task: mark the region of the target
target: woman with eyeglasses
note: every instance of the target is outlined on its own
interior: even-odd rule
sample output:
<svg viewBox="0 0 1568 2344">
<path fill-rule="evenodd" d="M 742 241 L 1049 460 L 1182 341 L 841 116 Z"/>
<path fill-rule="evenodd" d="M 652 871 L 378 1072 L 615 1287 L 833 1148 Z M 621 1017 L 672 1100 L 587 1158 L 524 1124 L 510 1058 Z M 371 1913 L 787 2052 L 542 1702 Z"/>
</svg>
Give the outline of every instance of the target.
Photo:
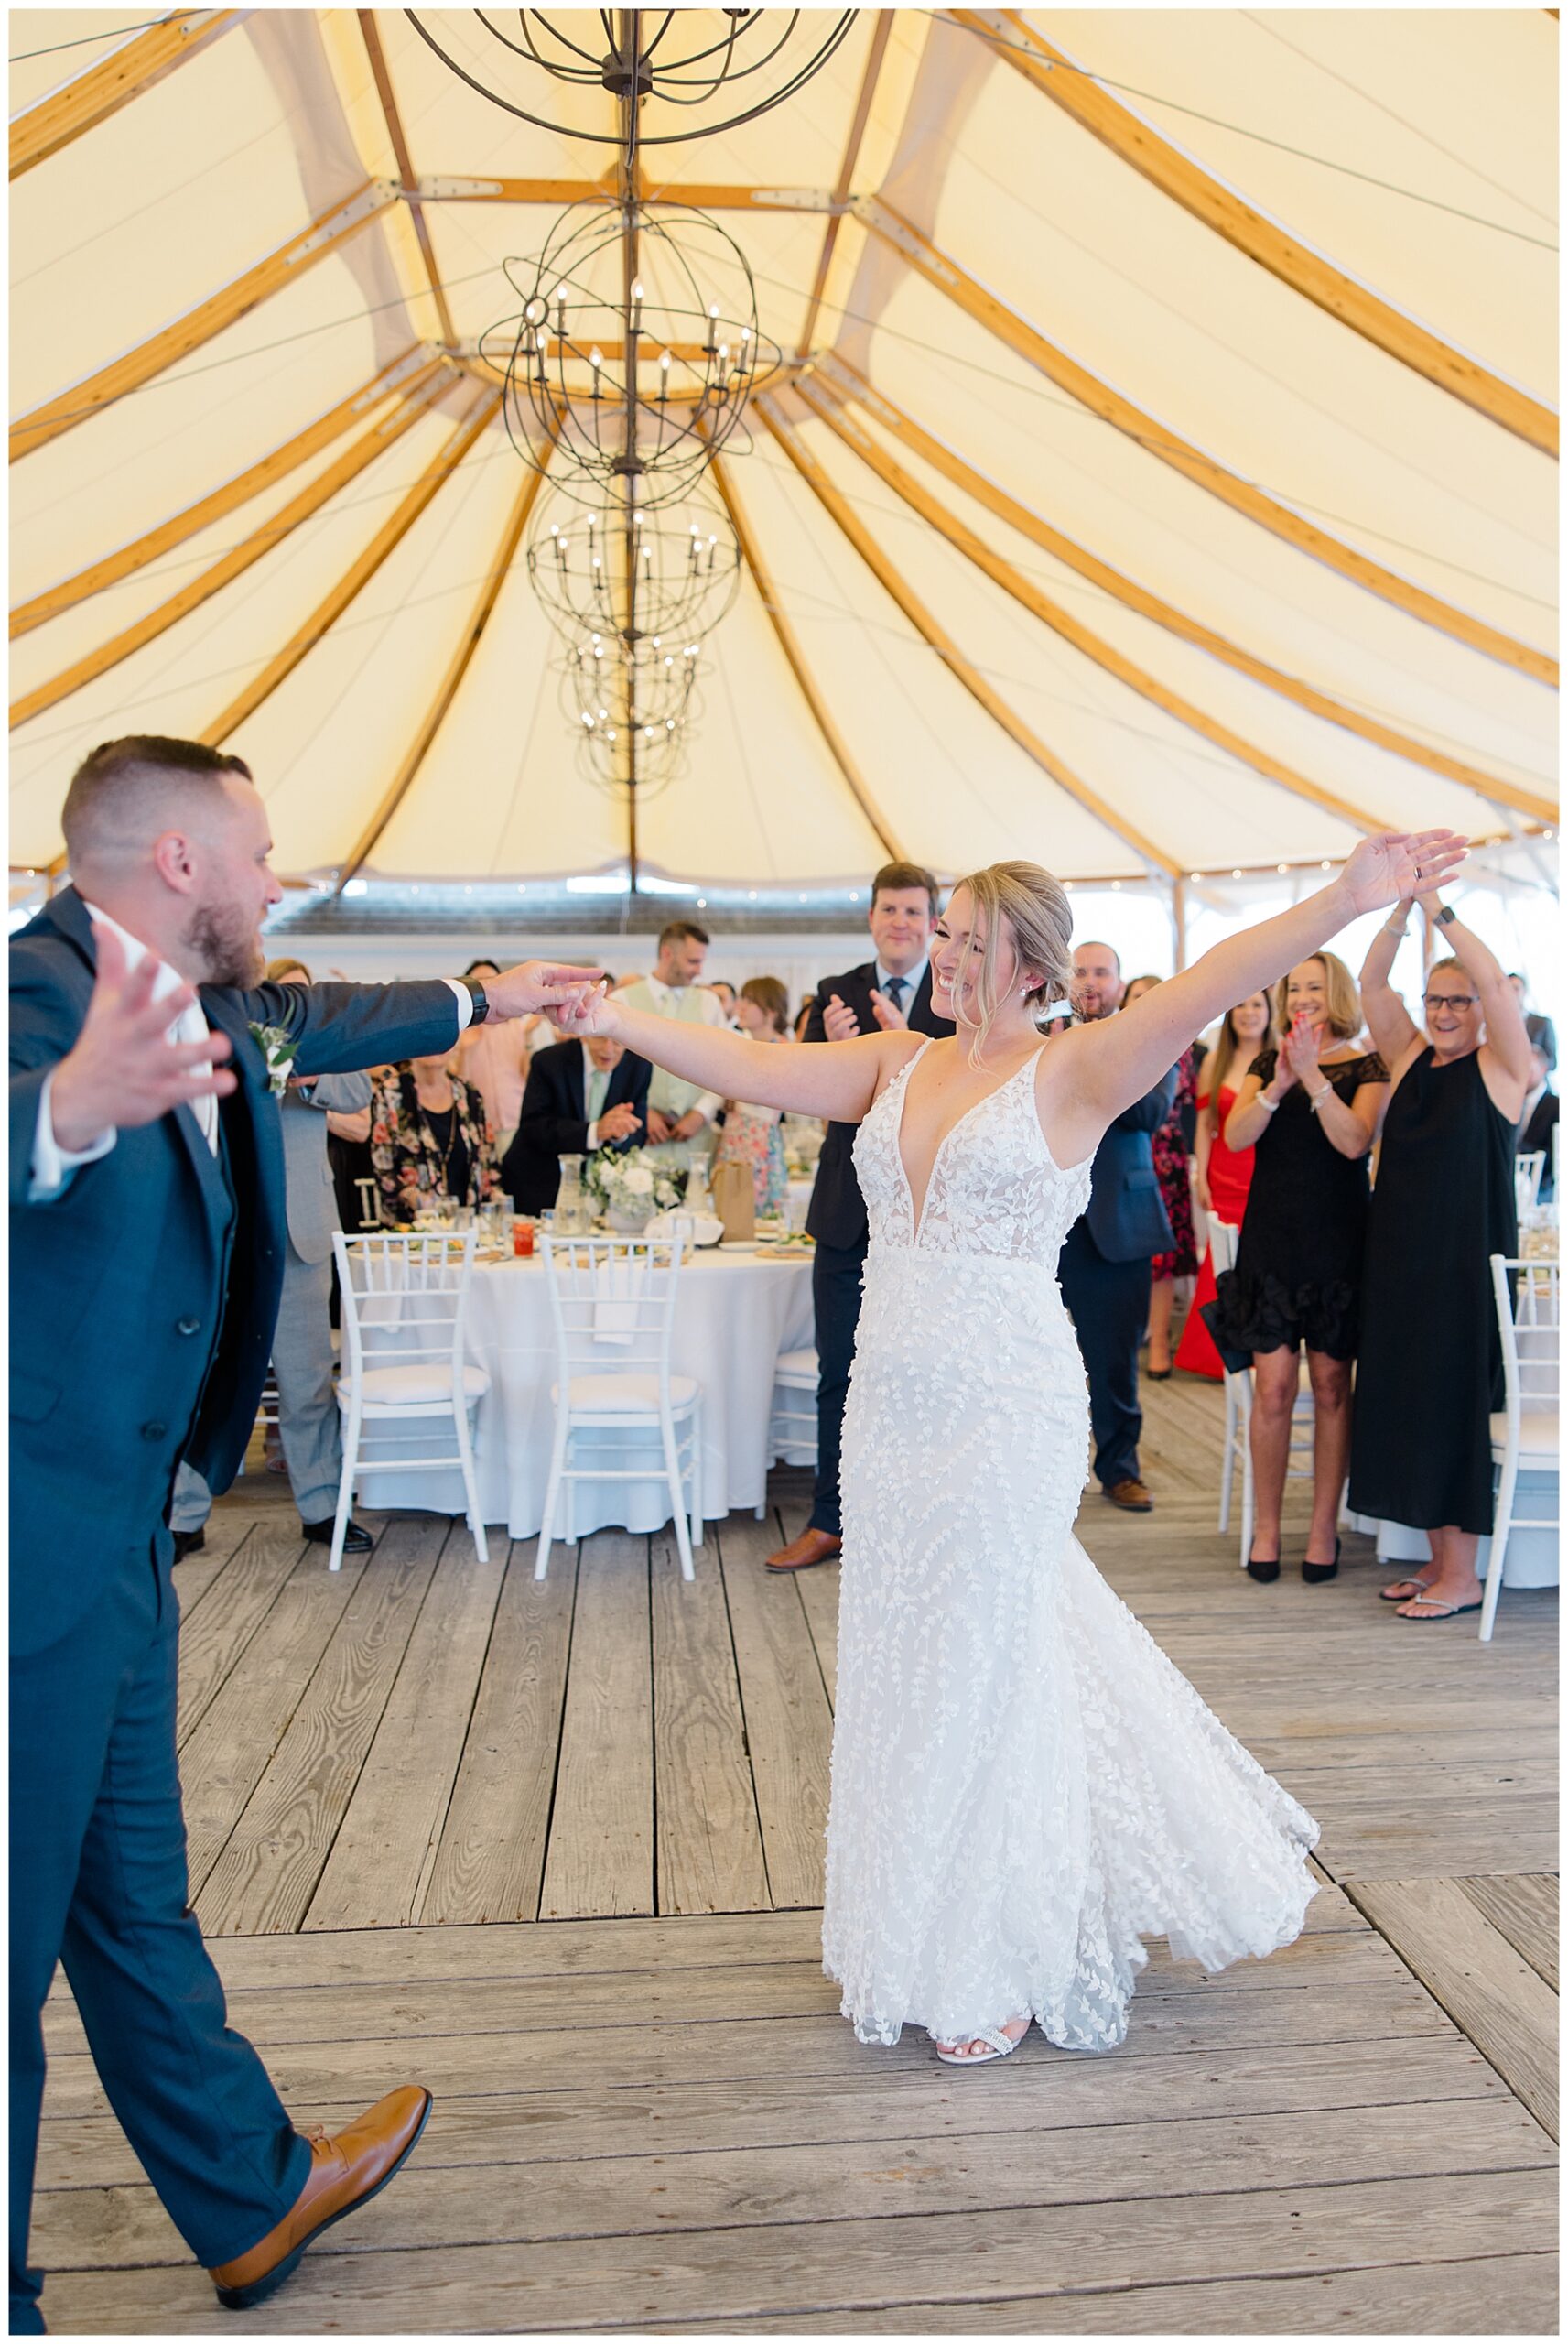
<svg viewBox="0 0 1568 2344">
<path fill-rule="evenodd" d="M 1360 974 L 1367 1025 L 1393 1077 L 1367 1245 L 1361 1347 L 1355 1399 L 1349 1500 L 1352 1511 L 1427 1531 L 1433 1560 L 1379 1593 L 1411 1622 L 1438 1622 L 1480 1607 L 1476 1548 L 1492 1525 L 1491 1414 L 1501 1403 L 1501 1355 L 1487 1257 L 1517 1253 L 1513 1141 L 1530 1078 L 1530 1047 L 1521 1004 L 1496 956 L 1432 893 L 1417 899 L 1453 956 L 1436 960 L 1427 974 L 1422 1033 L 1388 981 L 1411 906 L 1402 900 L 1378 932 Z"/>
<path fill-rule="evenodd" d="M 1361 1009 L 1354 979 L 1338 957 L 1323 950 L 1292 968 L 1275 990 L 1275 1025 L 1283 1040 L 1256 1056 L 1223 1128 L 1227 1148 L 1255 1149 L 1254 1168 L 1234 1270 L 1217 1279 L 1216 1320 L 1225 1346 L 1252 1353 L 1254 1391 L 1250 1427 L 1255 1497 L 1254 1535 L 1246 1569 L 1254 1579 L 1271 1583 L 1280 1577 L 1282 1502 L 1302 1347 L 1305 1349 L 1314 1402 L 1314 1498 L 1301 1575 L 1308 1584 L 1332 1579 L 1338 1568 L 1337 1515 L 1349 1453 L 1352 1368 L 1358 1344 L 1360 1285 L 1369 1197 L 1368 1162 L 1389 1097 L 1389 1073 L 1380 1056 L 1360 1047 Z"/>
</svg>

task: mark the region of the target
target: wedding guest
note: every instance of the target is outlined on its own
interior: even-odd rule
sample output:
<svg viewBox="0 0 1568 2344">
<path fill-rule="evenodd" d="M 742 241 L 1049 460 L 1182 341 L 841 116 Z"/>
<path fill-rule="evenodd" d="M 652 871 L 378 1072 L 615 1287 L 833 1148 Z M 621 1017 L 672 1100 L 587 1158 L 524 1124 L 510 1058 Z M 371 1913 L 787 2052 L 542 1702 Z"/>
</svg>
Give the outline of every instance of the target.
<svg viewBox="0 0 1568 2344">
<path fill-rule="evenodd" d="M 726 980 L 714 980 L 708 988 L 718 999 L 724 1013 L 725 1023 L 732 1030 L 741 1031 L 745 1029 L 737 1022 L 737 990 Z"/>
<path fill-rule="evenodd" d="M 1527 1035 L 1531 1044 L 1540 1048 L 1546 1061 L 1548 1072 L 1556 1071 L 1557 1057 L 1554 1026 L 1551 1017 L 1526 1010 L 1525 1022 Z M 1522 974 L 1513 971 L 1508 980 L 1522 1010 L 1526 1008 L 1528 991 L 1526 981 Z"/>
<path fill-rule="evenodd" d="M 710 939 L 707 930 L 693 921 L 677 918 L 661 931 L 654 974 L 623 987 L 622 996 L 631 1009 L 685 1022 L 724 1027 L 730 1023 L 717 996 L 701 980 Z M 648 1140 L 658 1159 L 686 1169 L 711 1148 L 713 1120 L 721 1104 L 719 1095 L 656 1069 L 648 1094 Z"/>
<path fill-rule="evenodd" d="M 819 1372 L 817 1462 L 812 1511 L 806 1526 L 794 1540 L 766 1558 L 766 1568 L 777 1571 L 811 1568 L 837 1557 L 841 1549 L 840 1460 L 843 1416 L 855 1347 L 870 1227 L 853 1162 L 854 1123 L 828 1123 L 806 1223 L 814 1241 L 813 1286 Z M 893 861 L 878 871 L 872 884 L 868 925 L 875 949 L 873 960 L 820 983 L 814 996 L 803 1037 L 806 1045 L 841 1040 L 880 1030 L 907 1029 L 928 1035 L 952 1035 L 953 1023 L 933 1013 L 929 946 L 938 910 L 936 879 L 923 865 Z"/>
<path fill-rule="evenodd" d="M 1551 1086 L 1546 1055 L 1538 1044 L 1531 1044 L 1530 1084 L 1516 1136 L 1516 1154 L 1541 1153 L 1544 1157 L 1537 1199 L 1542 1203 L 1554 1200 L 1553 1139 L 1559 1119 L 1559 1100 Z"/>
<path fill-rule="evenodd" d="M 1360 1289 L 1369 1198 L 1368 1159 L 1388 1103 L 1390 1077 L 1381 1057 L 1358 1046 L 1362 1013 L 1354 979 L 1337 956 L 1322 951 L 1292 969 L 1275 991 L 1275 1021 L 1283 1041 L 1257 1054 L 1223 1129 L 1231 1150 L 1257 1150 L 1235 1270 L 1217 1280 L 1217 1319 L 1227 1344 L 1253 1353 L 1251 1440 L 1255 1496 L 1254 1537 L 1246 1569 L 1255 1579 L 1270 1583 L 1280 1577 L 1281 1514 L 1302 1347 L 1305 1349 L 1314 1408 L 1313 1514 L 1301 1574 L 1311 1584 L 1333 1579 L 1338 1565 L 1337 1517 L 1349 1449 L 1352 1364 L 1358 1346 Z"/>
<path fill-rule="evenodd" d="M 175 2227 L 233 2310 L 266 2300 L 320 2231 L 385 2187 L 416 2142 L 431 2101 L 424 2087 L 404 2086 L 330 2136 L 297 2132 L 254 2048 L 227 2023 L 222 1988 L 190 1908 L 175 1730 L 178 1616 L 166 1509 L 182 1456 L 220 1492 L 243 1460 L 273 1340 L 285 1244 L 284 1157 L 270 1069 L 256 1033 L 277 1028 L 302 1076 L 345 1071 L 387 1057 L 449 1051 L 470 1016 L 514 1016 L 576 997 L 589 974 L 534 963 L 481 988 L 443 979 L 394 986 L 265 986 L 260 925 L 283 891 L 270 869 L 266 808 L 243 761 L 192 742 L 135 735 L 94 749 L 72 776 L 60 818 L 72 879 L 11 942 L 11 1786 L 10 2331 L 42 2333 L 39 2274 L 27 2264 L 30 2200 L 45 2072 L 41 2013 L 59 1959 L 113 2111 Z"/>
<path fill-rule="evenodd" d="M 1350 1464 L 1349 1506 L 1356 1513 L 1427 1531 L 1432 1562 L 1379 1591 L 1408 1621 L 1437 1622 L 1481 1606 L 1476 1550 L 1492 1525 L 1491 1414 L 1503 1405 L 1501 1353 L 1488 1255 L 1518 1253 L 1513 1142 L 1529 1082 L 1532 1052 L 1519 996 L 1493 953 L 1433 891 L 1417 899 L 1451 951 L 1427 971 L 1422 1033 L 1388 982 L 1411 905 L 1402 900 L 1375 936 L 1361 973 L 1362 1001 L 1370 1034 L 1392 1077 L 1368 1228 Z"/>
<path fill-rule="evenodd" d="M 519 1128 L 501 1167 L 501 1181 L 519 1212 L 535 1214 L 554 1207 L 558 1190 L 561 1155 L 592 1155 L 603 1147 L 622 1153 L 645 1138 L 648 1093 L 653 1072 L 650 1064 L 608 1037 L 594 1036 L 584 1041 L 564 1041 L 535 1056 L 523 1101 Z"/>
<path fill-rule="evenodd" d="M 1148 1373 L 1152 1380 L 1170 1380 L 1173 1366 L 1171 1338 L 1177 1279 L 1195 1278 L 1198 1267 L 1194 1227 L 1191 1165 L 1195 1120 L 1197 1044 L 1192 1045 L 1178 1062 L 1175 1096 L 1170 1114 L 1152 1137 L 1152 1155 L 1173 1241 L 1172 1251 L 1152 1256 L 1148 1341 Z M 1152 973 L 1129 982 L 1122 1006 L 1129 1006 L 1162 982 Z"/>
<path fill-rule="evenodd" d="M 1170 1118 L 1176 1093 L 1174 1067 L 1147 1094 L 1110 1122 L 1092 1160 L 1090 1204 L 1068 1232 L 1058 1263 L 1060 1286 L 1074 1324 L 1088 1382 L 1095 1474 L 1106 1497 L 1122 1511 L 1151 1512 L 1153 1498 L 1141 1476 L 1138 1449 L 1143 1421 L 1138 1397 L 1138 1352 L 1150 1317 L 1153 1258 L 1173 1251 L 1173 1239 L 1152 1157 L 1152 1136 Z M 1120 1012 L 1126 993 L 1118 953 L 1107 943 L 1087 940 L 1074 949 L 1070 996 L 1076 1019 L 1087 1025 Z"/>
<path fill-rule="evenodd" d="M 796 1012 L 793 1031 L 793 1039 L 797 1042 L 805 1041 L 816 1004 L 816 998 L 814 993 L 808 993 L 804 995 Z"/>
<path fill-rule="evenodd" d="M 452 1070 L 455 1052 L 404 1061 L 373 1089 L 371 1141 L 383 1221 L 405 1227 L 435 1206 L 478 1207 L 500 1188 L 482 1100 L 476 1087 Z"/>
<path fill-rule="evenodd" d="M 271 1359 L 277 1396 L 277 1438 L 307 1541 L 330 1545 L 341 1465 L 341 1427 L 334 1388 L 330 1308 L 332 1280 L 331 1235 L 340 1223 L 328 1152 L 329 1134 L 354 1140 L 369 1140 L 372 1080 L 367 1072 L 291 1078 L 279 1103 L 285 1162 L 287 1229 L 282 1289 Z M 212 1499 L 205 1481 L 192 1467 L 181 1462 L 169 1517 L 177 1563 L 202 1546 Z M 267 964 L 263 982 L 269 985 L 311 984 L 310 972 L 297 960 L 284 958 Z M 370 1532 L 351 1520 L 345 1536 L 345 1552 L 367 1553 L 373 1543 Z"/>
<path fill-rule="evenodd" d="M 782 1110 L 727 1101 L 723 1124 L 714 1160 L 715 1166 L 730 1161 L 743 1164 L 752 1175 L 756 1212 L 760 1214 L 788 1215 L 788 1174 L 783 1141 Z M 789 1043 L 787 991 L 777 978 L 763 976 L 749 980 L 741 988 L 732 1022 L 736 1030 L 756 1042 L 781 1045 Z"/>
<path fill-rule="evenodd" d="M 535 1016 L 503 1024 L 491 1021 L 467 1029 L 460 1043 L 456 1070 L 481 1093 L 489 1126 L 494 1159 L 499 1163 L 515 1134 L 532 1051 L 550 1039 L 550 1030 L 544 1020 Z M 464 974 L 486 982 L 499 973 L 498 965 L 487 958 L 471 961 Z"/>
<path fill-rule="evenodd" d="M 1205 1214 L 1235 1229 L 1242 1227 L 1253 1170 L 1254 1149 L 1232 1150 L 1226 1142 L 1225 1126 L 1244 1079 L 1261 1049 L 1273 1044 L 1272 1008 L 1268 995 L 1260 992 L 1229 1010 L 1222 1022 L 1217 1042 L 1200 1069 L 1195 1155 L 1196 1202 Z M 1225 1368 L 1201 1312 L 1216 1299 L 1212 1245 L 1206 1248 L 1193 1300 L 1176 1354 L 1176 1365 L 1184 1371 L 1221 1381 Z"/>
</svg>

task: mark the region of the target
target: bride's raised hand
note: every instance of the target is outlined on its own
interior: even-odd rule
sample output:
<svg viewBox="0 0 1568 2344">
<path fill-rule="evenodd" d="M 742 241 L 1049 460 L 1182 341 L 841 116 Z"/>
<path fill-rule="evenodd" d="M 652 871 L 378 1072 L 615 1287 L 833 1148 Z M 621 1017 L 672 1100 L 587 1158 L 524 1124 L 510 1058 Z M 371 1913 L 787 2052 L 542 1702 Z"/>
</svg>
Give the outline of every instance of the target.
<svg viewBox="0 0 1568 2344">
<path fill-rule="evenodd" d="M 547 1004 L 545 1014 L 558 1033 L 566 1038 L 584 1038 L 592 1035 L 613 1035 L 618 1027 L 619 1009 L 601 981 L 575 990 L 570 998 Z"/>
<path fill-rule="evenodd" d="M 1420 895 L 1442 885 L 1466 858 L 1469 849 L 1462 835 L 1445 828 L 1416 833 L 1381 833 L 1361 840 L 1345 865 L 1341 880 L 1356 915 L 1371 913 L 1409 896 Z"/>
</svg>

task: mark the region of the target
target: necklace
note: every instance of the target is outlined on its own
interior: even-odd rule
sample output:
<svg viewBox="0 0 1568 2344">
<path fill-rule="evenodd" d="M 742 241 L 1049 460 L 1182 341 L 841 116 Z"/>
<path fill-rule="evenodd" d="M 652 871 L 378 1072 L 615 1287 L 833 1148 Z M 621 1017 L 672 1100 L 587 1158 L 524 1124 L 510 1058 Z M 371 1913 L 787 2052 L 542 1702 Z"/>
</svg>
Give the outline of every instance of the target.
<svg viewBox="0 0 1568 2344">
<path fill-rule="evenodd" d="M 449 1129 L 444 1150 L 441 1156 L 438 1194 L 449 1195 L 449 1170 L 458 1129 L 457 1101 L 456 1091 L 453 1087 L 450 1104 L 446 1112 L 449 1117 Z M 416 1101 L 422 1125 L 428 1138 L 432 1154 L 438 1145 L 437 1136 L 429 1116 L 443 1111 L 427 1110 L 416 1089 Z"/>
</svg>

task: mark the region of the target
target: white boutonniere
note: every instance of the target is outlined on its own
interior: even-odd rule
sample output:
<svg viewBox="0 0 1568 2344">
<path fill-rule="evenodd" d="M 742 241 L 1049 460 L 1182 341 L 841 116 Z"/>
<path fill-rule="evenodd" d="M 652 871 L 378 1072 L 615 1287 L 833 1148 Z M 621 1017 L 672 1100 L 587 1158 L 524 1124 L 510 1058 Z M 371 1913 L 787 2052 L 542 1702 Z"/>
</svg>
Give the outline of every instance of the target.
<svg viewBox="0 0 1568 2344">
<path fill-rule="evenodd" d="M 282 1027 L 251 1022 L 248 1032 L 262 1051 L 266 1066 L 269 1088 L 273 1096 L 281 1098 L 287 1091 L 297 1048 L 297 1039 Z"/>
</svg>

